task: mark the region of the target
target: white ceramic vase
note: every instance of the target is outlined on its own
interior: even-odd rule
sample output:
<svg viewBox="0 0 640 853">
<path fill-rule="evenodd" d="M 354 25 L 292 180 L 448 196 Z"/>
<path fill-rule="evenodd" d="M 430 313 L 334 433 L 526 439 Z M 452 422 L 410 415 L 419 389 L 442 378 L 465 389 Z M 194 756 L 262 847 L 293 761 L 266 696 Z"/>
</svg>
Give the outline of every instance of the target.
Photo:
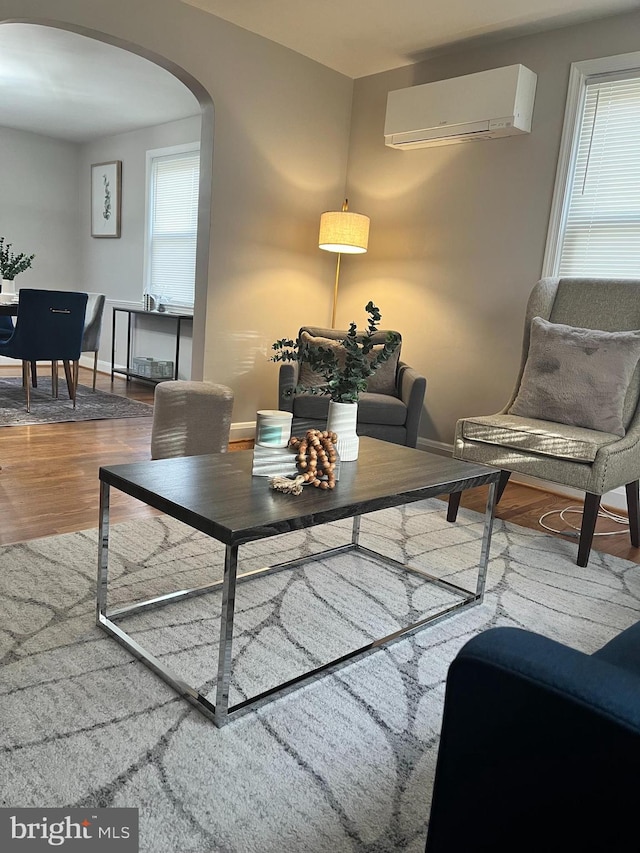
<svg viewBox="0 0 640 853">
<path fill-rule="evenodd" d="M 330 401 L 326 429 L 336 433 L 337 439 L 336 449 L 341 462 L 357 461 L 359 449 L 359 438 L 356 431 L 358 408 L 358 403 L 342 403 Z"/>
</svg>

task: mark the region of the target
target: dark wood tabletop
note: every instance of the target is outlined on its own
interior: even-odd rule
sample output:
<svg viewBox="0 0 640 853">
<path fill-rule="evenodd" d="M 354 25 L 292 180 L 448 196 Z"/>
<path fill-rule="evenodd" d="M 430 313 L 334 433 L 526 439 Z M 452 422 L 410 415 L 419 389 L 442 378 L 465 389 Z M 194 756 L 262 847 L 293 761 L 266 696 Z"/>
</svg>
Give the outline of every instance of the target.
<svg viewBox="0 0 640 853">
<path fill-rule="evenodd" d="M 0 303 L 0 316 L 17 316 L 18 312 L 18 303 L 4 304 Z"/>
<path fill-rule="evenodd" d="M 172 458 L 100 467 L 99 480 L 229 545 L 233 545 L 408 503 L 497 481 L 500 470 L 362 436 L 357 462 L 342 463 L 339 481 L 333 491 L 325 491 L 307 485 L 299 496 L 277 492 L 269 488 L 268 478 L 252 476 L 253 450 L 236 451 L 205 456 Z"/>
</svg>

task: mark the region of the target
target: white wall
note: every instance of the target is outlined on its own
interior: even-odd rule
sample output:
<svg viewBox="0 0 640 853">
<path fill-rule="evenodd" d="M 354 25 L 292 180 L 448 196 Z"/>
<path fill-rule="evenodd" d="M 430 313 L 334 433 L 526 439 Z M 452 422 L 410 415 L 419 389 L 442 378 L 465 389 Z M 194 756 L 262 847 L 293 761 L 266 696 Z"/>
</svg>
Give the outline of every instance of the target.
<svg viewBox="0 0 640 853">
<path fill-rule="evenodd" d="M 78 239 L 78 227 L 79 145 L 31 133 L 0 127 L 0 235 L 13 244 L 14 253 L 36 254 L 32 268 L 19 275 L 15 281 L 16 286 L 53 289 L 75 289 L 80 281 L 80 247 Z"/>
</svg>

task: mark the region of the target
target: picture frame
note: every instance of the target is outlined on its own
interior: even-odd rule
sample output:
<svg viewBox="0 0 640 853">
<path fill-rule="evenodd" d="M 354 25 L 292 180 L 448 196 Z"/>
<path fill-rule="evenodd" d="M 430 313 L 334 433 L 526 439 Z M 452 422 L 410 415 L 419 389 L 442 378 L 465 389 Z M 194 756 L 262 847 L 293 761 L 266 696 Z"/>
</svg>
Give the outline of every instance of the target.
<svg viewBox="0 0 640 853">
<path fill-rule="evenodd" d="M 116 160 L 91 165 L 91 236 L 98 238 L 119 238 L 121 234 L 121 195 L 122 161 Z"/>
</svg>

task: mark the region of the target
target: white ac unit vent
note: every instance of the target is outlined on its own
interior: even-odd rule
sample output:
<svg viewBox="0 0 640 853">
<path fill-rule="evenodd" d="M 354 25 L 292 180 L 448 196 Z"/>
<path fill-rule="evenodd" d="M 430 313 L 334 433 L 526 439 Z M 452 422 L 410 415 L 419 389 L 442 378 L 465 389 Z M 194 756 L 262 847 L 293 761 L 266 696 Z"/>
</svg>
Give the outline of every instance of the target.
<svg viewBox="0 0 640 853">
<path fill-rule="evenodd" d="M 536 74 L 522 65 L 518 64 L 388 92 L 384 137 L 386 146 L 402 149 L 430 147 L 482 139 L 492 139 L 530 132 L 537 78 Z"/>
</svg>

